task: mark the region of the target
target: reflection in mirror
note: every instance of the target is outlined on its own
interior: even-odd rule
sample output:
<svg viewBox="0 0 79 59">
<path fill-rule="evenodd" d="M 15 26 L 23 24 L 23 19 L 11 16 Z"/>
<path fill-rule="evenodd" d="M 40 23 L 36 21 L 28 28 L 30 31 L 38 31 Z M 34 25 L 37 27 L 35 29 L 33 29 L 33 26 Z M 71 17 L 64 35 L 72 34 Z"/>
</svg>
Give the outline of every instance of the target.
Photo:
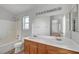
<svg viewBox="0 0 79 59">
<path fill-rule="evenodd" d="M 71 31 L 77 32 L 78 30 L 78 5 L 75 5 L 72 10 L 71 13 Z"/>
<path fill-rule="evenodd" d="M 43 35 L 50 36 L 50 17 L 48 16 L 39 16 L 35 18 L 32 23 L 32 34 L 35 35 Z"/>
<path fill-rule="evenodd" d="M 50 35 L 52 36 L 61 37 L 63 33 L 62 29 L 63 31 L 63 20 L 62 22 L 63 18 L 63 15 L 54 15 L 56 16 L 51 16 L 50 29 Z"/>
<path fill-rule="evenodd" d="M 39 16 L 34 19 L 32 23 L 32 33 L 33 35 L 45 35 L 45 36 L 55 36 L 55 37 L 62 37 L 64 32 L 65 32 L 65 25 L 64 25 L 65 24 L 65 21 L 62 20 L 64 19 L 64 15 L 53 15 L 53 16 Z M 63 22 L 64 22 L 64 23 Z M 64 28 L 63 28 L 64 27 Z"/>
</svg>

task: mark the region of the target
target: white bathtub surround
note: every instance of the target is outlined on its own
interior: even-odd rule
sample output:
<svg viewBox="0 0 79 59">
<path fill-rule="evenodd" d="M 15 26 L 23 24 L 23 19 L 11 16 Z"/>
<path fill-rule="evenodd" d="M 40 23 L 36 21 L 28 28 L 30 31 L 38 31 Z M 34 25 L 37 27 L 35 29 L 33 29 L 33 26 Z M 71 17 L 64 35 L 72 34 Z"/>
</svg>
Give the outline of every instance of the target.
<svg viewBox="0 0 79 59">
<path fill-rule="evenodd" d="M 9 51 L 10 50 L 14 48 L 14 43 L 17 41 L 16 36 L 16 22 L 11 20 L 3 19 L 0 18 L 0 53 L 4 53 Z"/>
<path fill-rule="evenodd" d="M 17 41 L 13 41 L 7 42 L 9 41 L 5 42 L 1 42 L 1 39 L 0 41 L 0 54 L 3 54 L 9 51 L 10 51 L 10 50 L 15 48 L 14 45 L 14 44 L 19 41 L 15 40 Z"/>
<path fill-rule="evenodd" d="M 39 36 L 35 37 L 26 37 L 25 39 L 37 42 L 49 45 L 58 47 L 70 50 L 74 51 L 79 52 L 79 48 L 78 44 L 77 44 L 73 41 L 67 38 L 62 37 L 62 40 L 57 40 L 56 37 L 51 36 L 53 37 L 47 36 Z"/>
</svg>

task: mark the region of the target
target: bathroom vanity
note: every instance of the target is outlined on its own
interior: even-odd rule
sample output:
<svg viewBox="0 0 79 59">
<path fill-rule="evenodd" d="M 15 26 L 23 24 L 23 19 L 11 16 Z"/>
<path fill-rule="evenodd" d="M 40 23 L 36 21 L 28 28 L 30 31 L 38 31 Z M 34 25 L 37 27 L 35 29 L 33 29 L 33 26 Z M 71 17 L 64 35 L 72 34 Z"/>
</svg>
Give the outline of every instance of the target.
<svg viewBox="0 0 79 59">
<path fill-rule="evenodd" d="M 25 38 L 25 40 L 24 40 L 24 52 L 25 54 L 79 54 L 79 51 L 75 49 L 72 48 L 72 47 L 66 47 L 67 45 L 65 44 L 64 46 L 63 43 L 58 43 L 51 40 L 48 41 L 45 41 L 48 39 L 45 40 L 45 39 L 44 40 L 43 39 L 36 39 L 36 38 Z M 77 47 L 73 44 L 73 46 Z M 61 45 L 62 44 L 62 45 Z M 70 45 L 70 44 L 69 44 Z M 71 45 L 72 45 L 72 44 Z"/>
</svg>

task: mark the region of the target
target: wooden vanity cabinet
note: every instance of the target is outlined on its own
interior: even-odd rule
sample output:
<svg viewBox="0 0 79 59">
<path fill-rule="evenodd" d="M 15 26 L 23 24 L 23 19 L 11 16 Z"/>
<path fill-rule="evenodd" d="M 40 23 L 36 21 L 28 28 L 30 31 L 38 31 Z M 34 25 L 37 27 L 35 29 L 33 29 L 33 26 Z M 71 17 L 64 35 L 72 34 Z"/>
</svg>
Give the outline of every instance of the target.
<svg viewBox="0 0 79 59">
<path fill-rule="evenodd" d="M 29 54 L 37 54 L 37 43 L 35 42 L 30 41 L 26 40 L 24 42 L 24 53 Z"/>
<path fill-rule="evenodd" d="M 54 46 L 52 46 L 40 43 L 34 42 L 29 40 L 25 40 L 24 43 L 24 53 L 27 54 L 79 54 L 79 52 L 77 52 L 65 49 L 56 47 Z"/>
<path fill-rule="evenodd" d="M 25 54 L 29 54 L 30 52 L 30 41 L 26 40 L 24 42 L 24 52 Z"/>
<path fill-rule="evenodd" d="M 32 54 L 37 54 L 37 47 L 36 43 L 32 42 L 31 42 L 29 51 L 31 55 Z"/>
<path fill-rule="evenodd" d="M 38 47 L 37 51 L 38 49 L 38 54 L 47 54 L 47 49 L 46 45 L 39 43 L 38 42 Z"/>
<path fill-rule="evenodd" d="M 24 52 L 27 54 L 46 54 L 46 45 L 35 42 L 27 40 L 25 40 L 24 43 Z"/>
<path fill-rule="evenodd" d="M 52 46 L 47 45 L 47 53 L 50 54 L 79 54 L 79 52 L 77 52 L 69 50 L 62 48 L 60 48 Z"/>
<path fill-rule="evenodd" d="M 59 54 L 59 50 L 55 47 L 49 46 L 47 44 L 46 48 L 47 46 L 47 54 Z"/>
</svg>

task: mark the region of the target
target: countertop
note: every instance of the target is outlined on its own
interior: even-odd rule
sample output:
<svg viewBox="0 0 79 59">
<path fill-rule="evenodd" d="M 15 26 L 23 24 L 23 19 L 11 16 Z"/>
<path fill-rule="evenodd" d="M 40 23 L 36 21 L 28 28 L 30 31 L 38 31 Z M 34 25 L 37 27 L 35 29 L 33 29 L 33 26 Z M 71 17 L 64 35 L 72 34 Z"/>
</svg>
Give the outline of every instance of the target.
<svg viewBox="0 0 79 59">
<path fill-rule="evenodd" d="M 66 49 L 74 51 L 79 52 L 79 48 L 78 44 L 70 39 L 66 38 L 62 38 L 61 40 L 58 40 L 54 37 L 52 37 L 52 39 L 44 37 L 43 38 L 37 37 L 26 37 L 23 39 L 28 40 L 40 43 L 48 45 L 57 47 Z"/>
</svg>

